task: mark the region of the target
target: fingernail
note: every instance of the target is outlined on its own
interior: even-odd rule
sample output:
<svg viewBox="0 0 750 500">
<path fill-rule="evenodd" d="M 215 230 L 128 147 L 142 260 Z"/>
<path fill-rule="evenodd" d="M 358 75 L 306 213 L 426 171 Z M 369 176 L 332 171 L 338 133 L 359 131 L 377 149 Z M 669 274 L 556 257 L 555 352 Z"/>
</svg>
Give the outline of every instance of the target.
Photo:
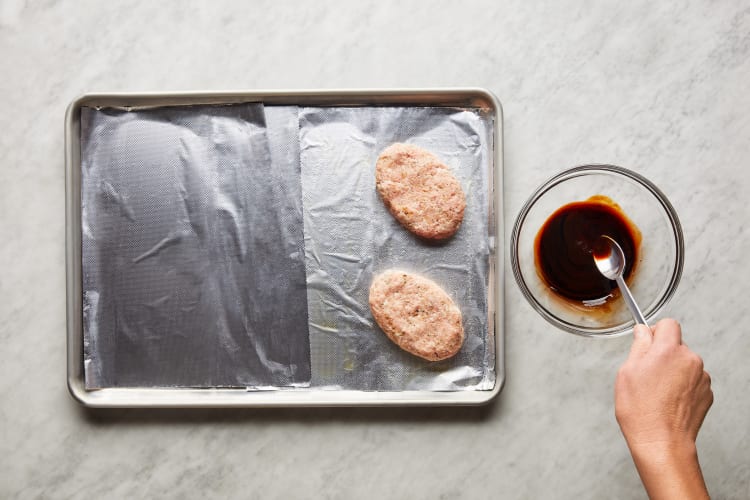
<svg viewBox="0 0 750 500">
<path fill-rule="evenodd" d="M 636 324 L 634 328 L 634 334 L 637 338 L 638 337 L 645 335 L 646 333 L 650 333 L 650 330 L 648 326 L 640 324 Z"/>
</svg>

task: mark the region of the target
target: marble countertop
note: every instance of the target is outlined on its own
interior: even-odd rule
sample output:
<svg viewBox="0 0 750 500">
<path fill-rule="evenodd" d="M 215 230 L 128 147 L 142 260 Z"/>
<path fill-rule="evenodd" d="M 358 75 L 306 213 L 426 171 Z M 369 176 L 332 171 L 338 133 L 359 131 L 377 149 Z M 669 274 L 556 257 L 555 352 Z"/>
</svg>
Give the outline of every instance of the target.
<svg viewBox="0 0 750 500">
<path fill-rule="evenodd" d="M 67 104 L 81 92 L 102 91 L 477 86 L 493 91 L 503 103 L 505 115 L 505 219 L 508 229 L 529 193 L 547 177 L 575 164 L 604 162 L 628 166 L 654 181 L 668 195 L 683 221 L 687 252 L 682 283 L 662 315 L 681 320 L 687 343 L 702 355 L 712 376 L 715 399 L 699 438 L 700 460 L 714 498 L 750 498 L 750 333 L 746 324 L 750 269 L 742 260 L 750 247 L 748 200 L 750 193 L 750 3 L 742 1 L 468 2 L 96 2 L 0 1 L 0 237 L 0 498 L 465 498 L 560 499 L 646 498 L 613 414 L 613 380 L 630 344 L 628 337 L 598 342 L 553 330 L 524 300 L 509 273 L 506 285 L 506 386 L 494 404 L 481 408 L 242 410 L 84 410 L 68 394 L 65 379 L 65 320 L 63 118 Z"/>
</svg>

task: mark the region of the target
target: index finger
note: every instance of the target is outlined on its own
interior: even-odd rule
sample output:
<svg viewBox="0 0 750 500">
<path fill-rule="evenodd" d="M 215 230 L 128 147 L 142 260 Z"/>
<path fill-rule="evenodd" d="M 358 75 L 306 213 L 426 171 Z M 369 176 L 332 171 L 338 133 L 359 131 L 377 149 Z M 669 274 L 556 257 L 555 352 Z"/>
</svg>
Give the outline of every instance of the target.
<svg viewBox="0 0 750 500">
<path fill-rule="evenodd" d="M 654 328 L 654 345 L 670 346 L 679 345 L 683 342 L 682 341 L 681 325 L 675 320 L 670 318 L 666 318 L 658 321 Z"/>
</svg>

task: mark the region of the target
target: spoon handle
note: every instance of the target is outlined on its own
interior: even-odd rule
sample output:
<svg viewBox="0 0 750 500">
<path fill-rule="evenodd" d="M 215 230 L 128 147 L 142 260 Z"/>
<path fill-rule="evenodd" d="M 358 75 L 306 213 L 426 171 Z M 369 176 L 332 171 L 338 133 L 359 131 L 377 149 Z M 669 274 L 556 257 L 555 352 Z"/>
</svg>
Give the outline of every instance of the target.
<svg viewBox="0 0 750 500">
<path fill-rule="evenodd" d="M 617 284 L 621 291 L 624 299 L 630 311 L 634 318 L 636 324 L 640 324 L 647 325 L 646 320 L 636 303 L 629 289 L 626 285 L 622 276 L 618 276 L 616 279 Z"/>
</svg>

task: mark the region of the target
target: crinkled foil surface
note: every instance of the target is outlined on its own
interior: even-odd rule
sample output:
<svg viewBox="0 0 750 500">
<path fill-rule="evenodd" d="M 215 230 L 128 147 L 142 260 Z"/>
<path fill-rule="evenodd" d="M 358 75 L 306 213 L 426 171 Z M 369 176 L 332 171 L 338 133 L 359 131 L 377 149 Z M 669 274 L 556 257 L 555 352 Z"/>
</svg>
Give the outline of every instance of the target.
<svg viewBox="0 0 750 500">
<path fill-rule="evenodd" d="M 81 115 L 84 366 L 86 387 L 220 387 L 381 390 L 443 390 L 492 389 L 495 378 L 494 340 L 488 327 L 488 200 L 492 166 L 492 115 L 481 110 L 428 107 L 302 108 L 251 103 L 220 106 L 169 107 L 137 110 L 84 108 Z M 468 195 L 465 219 L 457 235 L 446 243 L 432 246 L 412 236 L 391 217 L 374 189 L 374 165 L 379 152 L 393 142 L 410 142 L 429 149 L 450 166 Z M 373 321 L 367 299 L 373 274 L 392 268 L 414 271 L 439 283 L 462 309 L 466 339 L 461 351 L 451 359 L 433 364 L 409 355 L 390 342 Z"/>
<path fill-rule="evenodd" d="M 477 109 L 364 107 L 360 108 L 300 108 L 300 139 L 311 352 L 313 363 L 313 385 L 362 390 L 433 390 L 490 389 L 494 386 L 494 341 L 488 334 L 488 204 L 492 142 L 492 117 Z M 380 152 L 394 142 L 410 142 L 434 153 L 451 168 L 466 193 L 466 208 L 463 223 L 454 237 L 442 244 L 429 244 L 405 230 L 386 209 L 375 188 L 374 166 Z M 401 350 L 386 337 L 370 315 L 368 296 L 373 276 L 390 268 L 415 272 L 436 282 L 452 297 L 462 311 L 465 336 L 464 346 L 455 357 L 439 362 L 425 361 Z"/>
</svg>

